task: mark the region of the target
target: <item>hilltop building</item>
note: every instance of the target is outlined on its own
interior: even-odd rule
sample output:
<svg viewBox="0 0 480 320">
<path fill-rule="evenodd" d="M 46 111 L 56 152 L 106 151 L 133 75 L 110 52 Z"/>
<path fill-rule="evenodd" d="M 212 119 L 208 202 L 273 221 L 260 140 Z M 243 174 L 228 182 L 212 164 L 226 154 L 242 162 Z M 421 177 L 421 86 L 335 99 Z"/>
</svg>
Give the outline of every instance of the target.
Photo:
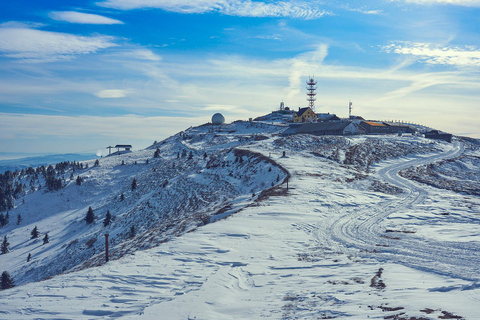
<svg viewBox="0 0 480 320">
<path fill-rule="evenodd" d="M 309 107 L 304 107 L 306 108 L 299 108 L 298 112 L 295 112 L 293 116 L 293 121 L 294 123 L 313 122 L 317 120 L 317 116 L 315 112 Z"/>
</svg>

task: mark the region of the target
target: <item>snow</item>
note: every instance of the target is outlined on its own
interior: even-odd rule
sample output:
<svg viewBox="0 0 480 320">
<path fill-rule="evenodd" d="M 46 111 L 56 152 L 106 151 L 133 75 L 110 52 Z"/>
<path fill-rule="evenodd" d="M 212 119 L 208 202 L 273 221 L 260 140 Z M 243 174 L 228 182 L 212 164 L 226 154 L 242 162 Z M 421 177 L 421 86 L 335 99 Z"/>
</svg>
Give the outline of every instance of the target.
<svg viewBox="0 0 480 320">
<path fill-rule="evenodd" d="M 469 319 L 479 319 L 480 281 L 479 217 L 480 198 L 419 183 L 397 175 L 402 170 L 459 157 L 472 151 L 468 141 L 434 142 L 416 136 L 340 137 L 297 136 L 278 138 L 281 127 L 246 122 L 213 128 L 208 126 L 192 128 L 146 150 L 107 159 L 96 167 L 82 173 L 90 185 L 89 189 L 72 185 L 55 193 L 35 192 L 26 196 L 26 204 L 18 206 L 11 214 L 22 212 L 26 224 L 6 226 L 12 252 L 0 257 L 1 266 L 21 280 L 26 252 L 33 252 L 37 263 L 31 267 L 47 271 L 50 264 L 65 265 L 57 259 L 76 238 L 79 242 L 105 232 L 100 223 L 87 227 L 82 219 L 89 205 L 94 204 L 97 212 L 111 208 L 117 213 L 116 223 L 108 229 L 112 235 L 120 235 L 132 220 L 143 228 L 137 240 L 118 237 L 111 250 L 121 250 L 122 255 L 107 263 L 99 263 L 103 248 L 99 239 L 93 247 L 97 251 L 86 257 L 78 255 L 79 264 L 68 272 L 40 282 L 31 282 L 32 276 L 23 277 L 25 284 L 0 292 L 0 319 L 159 319 L 316 319 L 326 318 L 379 319 L 410 318 L 435 319 L 449 314 Z M 178 221 L 167 218 L 173 229 L 160 230 L 170 211 L 149 220 L 166 198 L 155 198 L 170 187 L 176 190 L 171 196 L 183 197 L 182 188 L 196 200 L 194 208 L 186 208 Z M 35 223 L 42 232 L 48 231 L 52 241 L 45 246 L 26 237 Z M 183 147 L 195 152 L 195 159 L 176 161 L 176 155 Z M 204 225 L 193 222 L 196 209 L 208 215 L 211 222 Z M 383 184 L 372 190 L 374 180 L 394 186 L 403 192 L 391 193 Z M 129 190 L 130 179 L 135 176 L 140 182 L 138 194 Z M 152 160 L 151 155 L 158 146 L 161 150 L 162 159 Z M 203 205 L 200 200 L 209 196 L 201 190 L 210 190 L 215 195 Z M 122 191 L 128 199 L 123 203 L 112 200 Z M 286 187 L 284 169 L 290 173 L 288 191 Z M 201 157 L 204 152 L 215 157 L 209 162 Z M 34 209 L 52 212 L 44 217 Z M 469 165 L 464 170 L 477 171 L 477 166 Z M 160 186 L 166 177 L 169 181 L 166 189 Z M 348 156 L 353 152 L 357 155 L 353 163 Z M 171 167 L 176 162 L 175 172 L 162 169 Z M 84 261 L 97 261 L 87 268 Z M 146 250 L 138 250 L 143 240 Z M 184 223 L 184 230 L 175 227 Z M 129 164 L 120 166 L 121 159 Z M 144 163 L 150 156 L 151 164 Z"/>
</svg>

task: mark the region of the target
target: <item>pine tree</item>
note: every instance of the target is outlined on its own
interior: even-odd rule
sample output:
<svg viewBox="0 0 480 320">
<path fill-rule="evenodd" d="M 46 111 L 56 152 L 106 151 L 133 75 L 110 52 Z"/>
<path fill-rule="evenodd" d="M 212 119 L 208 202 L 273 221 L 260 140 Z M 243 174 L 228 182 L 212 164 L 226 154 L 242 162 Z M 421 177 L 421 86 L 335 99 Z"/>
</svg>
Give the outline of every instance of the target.
<svg viewBox="0 0 480 320">
<path fill-rule="evenodd" d="M 1 254 L 5 254 L 9 252 L 9 248 L 8 248 L 10 244 L 9 243 L 6 236 L 4 236 L 4 239 L 1 246 L 0 250 Z"/>
<path fill-rule="evenodd" d="M 6 225 L 6 224 L 5 215 L 4 217 L 3 213 L 0 212 L 0 227 L 2 227 Z M 1 187 L 0 189 L 1 191 Z"/>
<path fill-rule="evenodd" d="M 49 243 L 49 238 L 48 233 L 46 233 L 43 239 L 43 244 L 45 244 Z"/>
<path fill-rule="evenodd" d="M 27 258 L 27 262 L 29 262 L 31 259 L 31 253 L 29 253 Z"/>
<path fill-rule="evenodd" d="M 1 282 L 0 289 L 3 290 L 11 288 L 15 286 L 14 283 L 13 279 L 9 274 L 7 271 L 4 271 L 1 276 Z"/>
<path fill-rule="evenodd" d="M 95 218 L 93 210 L 90 206 L 89 208 L 86 215 L 85 220 L 87 224 L 89 224 L 93 223 Z"/>
<path fill-rule="evenodd" d="M 21 223 L 22 219 L 21 215 L 19 213 L 17 216 L 17 225 L 19 225 Z"/>
<path fill-rule="evenodd" d="M 38 238 L 39 234 L 39 232 L 37 226 L 35 226 L 33 230 L 31 232 L 31 239 L 33 239 Z"/>
<path fill-rule="evenodd" d="M 78 186 L 82 186 L 81 185 L 83 181 L 83 179 L 79 176 L 77 176 L 76 183 Z"/>
<path fill-rule="evenodd" d="M 188 158 L 189 160 L 193 158 L 193 152 L 191 151 L 190 150 Z"/>
<path fill-rule="evenodd" d="M 100 164 L 98 159 L 96 159 L 94 165 L 95 166 L 99 166 Z"/>
<path fill-rule="evenodd" d="M 122 193 L 120 197 L 120 201 L 124 201 L 125 199 L 125 197 L 123 193 Z"/>
<path fill-rule="evenodd" d="M 110 224 L 112 216 L 111 218 L 111 214 L 109 210 L 108 210 L 106 214 L 105 218 L 103 222 L 104 227 L 108 226 Z"/>
<path fill-rule="evenodd" d="M 132 191 L 136 189 L 137 187 L 137 182 L 135 178 L 134 178 L 132 182 L 131 187 Z"/>
</svg>

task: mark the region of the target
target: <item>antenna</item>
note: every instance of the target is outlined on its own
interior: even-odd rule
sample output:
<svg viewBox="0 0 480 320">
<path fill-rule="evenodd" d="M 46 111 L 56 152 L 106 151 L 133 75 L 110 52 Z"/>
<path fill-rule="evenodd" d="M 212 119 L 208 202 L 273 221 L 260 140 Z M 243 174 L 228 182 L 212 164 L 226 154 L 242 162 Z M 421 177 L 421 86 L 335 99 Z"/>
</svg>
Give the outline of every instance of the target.
<svg viewBox="0 0 480 320">
<path fill-rule="evenodd" d="M 317 88 L 316 86 L 317 82 L 315 81 L 313 76 L 308 78 L 310 79 L 308 80 L 307 81 L 307 101 L 309 102 L 309 106 L 315 113 L 315 107 L 314 103 L 316 99 L 315 97 L 316 93 L 315 91 Z"/>
<path fill-rule="evenodd" d="M 349 102 L 349 119 L 351 118 L 352 104 L 353 104 L 350 100 Z"/>
</svg>

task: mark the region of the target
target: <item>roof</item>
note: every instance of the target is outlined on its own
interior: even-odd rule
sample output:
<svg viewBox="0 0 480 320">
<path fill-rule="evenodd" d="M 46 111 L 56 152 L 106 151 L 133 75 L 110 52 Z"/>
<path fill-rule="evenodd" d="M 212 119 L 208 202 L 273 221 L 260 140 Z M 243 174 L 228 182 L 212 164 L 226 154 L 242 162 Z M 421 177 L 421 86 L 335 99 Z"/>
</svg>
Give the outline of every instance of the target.
<svg viewBox="0 0 480 320">
<path fill-rule="evenodd" d="M 308 109 L 311 109 L 308 107 L 304 107 L 306 108 L 300 108 L 298 112 L 296 112 L 297 117 L 298 116 L 302 116 L 304 112 L 305 113 Z"/>
<path fill-rule="evenodd" d="M 351 123 L 349 122 L 319 122 L 317 123 L 306 123 L 299 127 L 296 132 L 299 133 L 311 133 L 316 132 L 337 131 L 342 131 Z"/>
<path fill-rule="evenodd" d="M 368 124 L 366 125 L 374 126 L 385 127 L 385 124 L 378 122 L 365 121 L 362 123 Z"/>
<path fill-rule="evenodd" d="M 115 148 L 132 148 L 132 145 L 116 145 Z"/>
</svg>

